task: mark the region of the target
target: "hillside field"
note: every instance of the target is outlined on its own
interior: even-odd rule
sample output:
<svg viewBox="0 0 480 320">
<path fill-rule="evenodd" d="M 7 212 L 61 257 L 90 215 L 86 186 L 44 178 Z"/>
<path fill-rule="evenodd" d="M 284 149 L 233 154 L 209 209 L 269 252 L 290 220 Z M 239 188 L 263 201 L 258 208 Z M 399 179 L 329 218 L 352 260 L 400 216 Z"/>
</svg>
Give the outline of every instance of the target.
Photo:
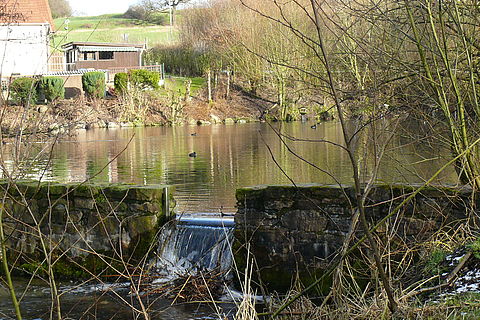
<svg viewBox="0 0 480 320">
<path fill-rule="evenodd" d="M 53 47 L 59 49 L 64 44 L 73 41 L 97 42 L 132 43 L 143 43 L 146 41 L 149 47 L 174 42 L 178 36 L 178 32 L 169 26 L 164 26 L 152 24 L 140 20 L 124 18 L 122 14 L 108 14 L 106 15 L 87 17 L 81 17 L 59 18 L 54 20 L 56 32 L 52 42 Z"/>
</svg>

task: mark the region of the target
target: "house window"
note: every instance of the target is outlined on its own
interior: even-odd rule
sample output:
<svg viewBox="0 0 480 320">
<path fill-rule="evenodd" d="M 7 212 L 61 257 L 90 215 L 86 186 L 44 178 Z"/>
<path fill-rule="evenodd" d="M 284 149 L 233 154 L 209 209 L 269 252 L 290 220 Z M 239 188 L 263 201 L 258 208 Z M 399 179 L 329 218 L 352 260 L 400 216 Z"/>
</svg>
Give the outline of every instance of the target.
<svg viewBox="0 0 480 320">
<path fill-rule="evenodd" d="M 102 51 L 100 52 L 99 53 L 99 60 L 113 60 L 114 58 L 114 52 L 112 51 Z"/>
<path fill-rule="evenodd" d="M 84 52 L 80 54 L 80 60 L 87 61 L 91 61 L 96 60 L 95 53 L 96 52 Z"/>
</svg>

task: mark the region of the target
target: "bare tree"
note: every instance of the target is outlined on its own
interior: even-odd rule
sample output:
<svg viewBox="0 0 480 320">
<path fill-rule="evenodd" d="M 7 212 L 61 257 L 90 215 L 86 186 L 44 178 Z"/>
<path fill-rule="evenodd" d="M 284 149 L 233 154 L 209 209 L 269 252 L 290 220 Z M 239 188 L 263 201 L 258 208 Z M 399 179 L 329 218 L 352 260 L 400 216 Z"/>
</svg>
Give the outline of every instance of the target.
<svg viewBox="0 0 480 320">
<path fill-rule="evenodd" d="M 175 13 L 179 5 L 188 3 L 188 2 L 192 0 L 142 0 L 141 5 L 149 11 L 167 11 L 169 12 L 170 20 L 170 26 L 174 26 L 175 22 Z"/>
<path fill-rule="evenodd" d="M 72 15 L 72 10 L 68 0 L 49 0 L 49 3 L 53 18 L 67 17 Z"/>
</svg>

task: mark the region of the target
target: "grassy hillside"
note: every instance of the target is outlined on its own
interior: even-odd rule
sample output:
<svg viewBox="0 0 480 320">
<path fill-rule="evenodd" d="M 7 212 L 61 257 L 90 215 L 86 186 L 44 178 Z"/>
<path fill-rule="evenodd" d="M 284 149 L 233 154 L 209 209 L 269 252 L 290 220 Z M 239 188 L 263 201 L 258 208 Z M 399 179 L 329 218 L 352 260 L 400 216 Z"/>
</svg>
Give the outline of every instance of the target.
<svg viewBox="0 0 480 320">
<path fill-rule="evenodd" d="M 140 20 L 123 18 L 122 14 L 110 14 L 101 16 L 85 17 L 70 17 L 67 25 L 64 18 L 54 19 L 56 32 L 53 42 L 54 47 L 59 48 L 62 44 L 74 41 L 107 42 L 115 42 L 144 43 L 146 39 L 149 46 L 176 41 L 178 34 L 176 30 L 172 30 L 169 26 L 163 26 L 147 23 Z"/>
</svg>

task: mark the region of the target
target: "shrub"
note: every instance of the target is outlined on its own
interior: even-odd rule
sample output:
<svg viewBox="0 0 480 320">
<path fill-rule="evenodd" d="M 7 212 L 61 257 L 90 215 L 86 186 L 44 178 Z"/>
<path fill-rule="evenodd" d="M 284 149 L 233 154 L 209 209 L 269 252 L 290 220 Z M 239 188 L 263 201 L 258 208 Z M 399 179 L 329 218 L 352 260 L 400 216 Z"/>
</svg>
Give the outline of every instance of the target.
<svg viewBox="0 0 480 320">
<path fill-rule="evenodd" d="M 148 18 L 148 11 L 144 6 L 138 5 L 133 5 L 128 8 L 128 9 L 123 15 L 124 18 L 142 20 L 146 21 Z"/>
<path fill-rule="evenodd" d="M 162 12 L 153 12 L 148 18 L 147 22 L 158 25 L 165 26 L 169 25 L 170 22 L 168 17 L 169 16 Z"/>
<path fill-rule="evenodd" d="M 105 76 L 104 72 L 96 71 L 92 72 L 88 72 L 82 75 L 82 83 L 83 89 L 87 96 L 95 98 L 101 98 L 105 96 L 106 87 L 105 82 Z"/>
<path fill-rule="evenodd" d="M 25 77 L 16 79 L 11 83 L 10 88 L 12 99 L 16 104 L 20 104 L 24 106 L 29 104 L 34 105 L 37 100 L 37 89 L 38 81 L 33 78 Z"/>
<path fill-rule="evenodd" d="M 480 237 L 478 238 L 476 238 L 475 241 L 467 246 L 472 252 L 476 259 L 480 259 Z"/>
<path fill-rule="evenodd" d="M 50 5 L 52 15 L 54 19 L 64 17 L 70 17 L 72 14 L 72 9 L 70 5 L 68 0 L 49 0 L 49 7 Z"/>
<path fill-rule="evenodd" d="M 62 78 L 56 77 L 43 77 L 40 82 L 39 87 L 40 91 L 45 97 L 48 102 L 51 102 L 57 99 L 64 99 L 65 93 L 64 82 Z"/>
<path fill-rule="evenodd" d="M 162 12 L 157 12 L 150 10 L 143 5 L 132 5 L 128 9 L 123 15 L 124 18 L 140 20 L 146 22 L 159 25 L 167 25 L 169 22 L 168 15 Z"/>
<path fill-rule="evenodd" d="M 125 93 L 128 87 L 128 74 L 126 73 L 116 73 L 114 79 L 114 87 L 116 92 L 120 94 Z"/>
<path fill-rule="evenodd" d="M 130 81 L 134 86 L 142 88 L 147 88 L 149 87 L 154 89 L 158 89 L 159 87 L 160 74 L 157 72 L 140 69 L 141 70 L 131 70 L 129 73 Z"/>
<path fill-rule="evenodd" d="M 145 60 L 147 64 L 165 63 L 165 72 L 181 76 L 203 76 L 205 72 L 215 64 L 221 60 L 212 52 L 199 50 L 183 45 L 175 45 L 171 46 L 158 46 L 148 50 L 145 55 Z"/>
</svg>

